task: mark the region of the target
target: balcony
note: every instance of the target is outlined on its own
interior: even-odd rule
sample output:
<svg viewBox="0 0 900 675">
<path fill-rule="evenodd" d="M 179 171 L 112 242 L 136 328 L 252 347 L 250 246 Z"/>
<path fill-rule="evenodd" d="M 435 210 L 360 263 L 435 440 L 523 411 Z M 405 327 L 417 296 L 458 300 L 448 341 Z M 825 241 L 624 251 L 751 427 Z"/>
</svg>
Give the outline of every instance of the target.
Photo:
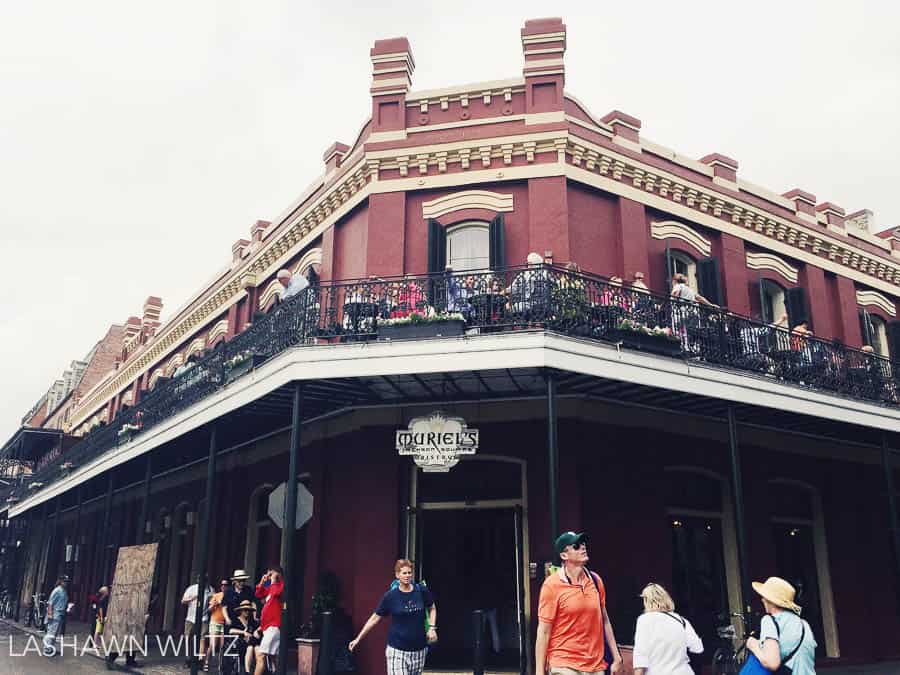
<svg viewBox="0 0 900 675">
<path fill-rule="evenodd" d="M 123 411 L 109 424 L 93 429 L 76 445 L 37 470 L 20 490 L 22 498 L 40 490 L 120 445 L 124 445 L 220 390 L 286 350 L 322 344 L 376 343 L 382 346 L 398 341 L 505 334 L 514 331 L 545 331 L 576 338 L 587 344 L 601 344 L 714 368 L 896 409 L 900 394 L 900 366 L 873 354 L 759 322 L 726 311 L 623 286 L 596 275 L 576 273 L 547 265 L 486 272 L 413 276 L 320 283 L 275 306 L 268 314 L 258 314 L 244 332 L 209 352 L 173 378 L 160 378 L 152 390 L 144 393 L 138 405 Z"/>
</svg>

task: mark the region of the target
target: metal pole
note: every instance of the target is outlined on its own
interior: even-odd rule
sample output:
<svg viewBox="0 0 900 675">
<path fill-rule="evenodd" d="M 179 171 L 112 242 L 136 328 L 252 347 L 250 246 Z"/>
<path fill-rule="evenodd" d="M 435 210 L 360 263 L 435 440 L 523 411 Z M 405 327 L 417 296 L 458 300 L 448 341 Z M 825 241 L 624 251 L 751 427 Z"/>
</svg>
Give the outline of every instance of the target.
<svg viewBox="0 0 900 675">
<path fill-rule="evenodd" d="M 83 483 L 77 487 L 77 506 L 75 524 L 75 529 L 72 547 L 72 559 L 66 572 L 69 576 L 74 589 L 74 582 L 76 559 L 79 548 L 79 544 L 81 533 L 82 503 L 83 501 Z"/>
<path fill-rule="evenodd" d="M 192 635 L 191 645 L 199 645 L 201 636 L 202 618 L 205 609 L 204 604 L 205 592 L 207 585 L 207 563 L 209 544 L 210 524 L 213 511 L 213 506 L 216 468 L 217 434 L 216 426 L 212 424 L 210 431 L 209 452 L 207 470 L 205 505 L 200 526 L 200 547 L 198 556 L 197 591 L 197 602 Z M 191 675 L 197 675 L 200 664 L 198 659 L 192 659 L 191 664 Z"/>
<path fill-rule="evenodd" d="M 484 675 L 485 663 L 484 624 L 485 619 L 483 610 L 479 609 L 473 611 L 473 630 L 474 634 L 473 647 L 473 675 Z"/>
<path fill-rule="evenodd" d="M 110 469 L 107 491 L 104 506 L 103 524 L 100 536 L 101 553 L 100 558 L 101 564 L 99 568 L 101 585 L 107 585 L 107 562 L 110 521 L 114 484 L 114 472 Z"/>
<path fill-rule="evenodd" d="M 144 482 L 144 489 L 139 522 L 139 532 L 136 541 L 141 544 L 147 543 L 146 539 L 147 535 L 146 530 L 146 524 L 149 512 L 149 507 L 150 491 L 152 472 L 152 454 L 148 453 L 147 458 Z"/>
<path fill-rule="evenodd" d="M 321 647 L 319 653 L 319 658 L 316 671 L 317 675 L 332 675 L 334 654 L 333 623 L 333 611 L 323 611 L 321 614 Z"/>
<path fill-rule="evenodd" d="M 745 620 L 749 620 L 751 608 L 747 602 L 750 597 L 749 578 L 746 555 L 747 549 L 744 510 L 744 504 L 740 452 L 738 443 L 737 426 L 733 408 L 729 406 L 727 412 L 731 469 L 732 489 L 735 523 L 738 562 L 740 578 L 741 598 L 741 606 L 745 616 Z M 744 624 L 749 627 L 749 622 Z"/>
<path fill-rule="evenodd" d="M 288 641 L 292 633 L 294 608 L 288 600 L 297 582 L 294 573 L 294 540 L 296 520 L 297 489 L 297 475 L 299 468 L 299 455 L 301 439 L 301 409 L 303 394 L 303 383 L 295 381 L 293 394 L 292 419 L 288 476 L 286 488 L 284 527 L 282 534 L 282 563 L 285 587 L 283 596 L 282 625 L 282 638 L 280 642 L 277 666 L 278 675 L 286 675 L 287 669 Z M 320 651 L 325 651 L 328 647 L 323 641 Z"/>
<path fill-rule="evenodd" d="M 550 534 L 551 552 L 556 541 L 555 540 L 559 533 L 558 500 L 559 474 L 558 440 L 557 427 L 557 406 L 556 401 L 557 385 L 554 375 L 551 371 L 547 376 L 547 403 L 548 425 L 548 468 L 550 515 Z"/>
<path fill-rule="evenodd" d="M 896 497 L 891 460 L 892 451 L 889 446 L 886 431 L 882 436 L 882 461 L 888 498 L 889 516 L 889 526 L 891 530 L 894 560 L 895 586 L 898 613 L 900 613 L 900 524 L 898 518 Z"/>
</svg>

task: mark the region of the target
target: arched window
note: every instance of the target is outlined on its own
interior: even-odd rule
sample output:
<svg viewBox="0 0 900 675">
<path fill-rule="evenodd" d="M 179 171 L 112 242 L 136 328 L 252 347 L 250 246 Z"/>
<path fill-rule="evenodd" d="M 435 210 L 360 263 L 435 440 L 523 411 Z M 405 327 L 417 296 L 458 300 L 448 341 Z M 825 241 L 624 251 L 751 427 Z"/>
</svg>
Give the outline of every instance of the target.
<svg viewBox="0 0 900 675">
<path fill-rule="evenodd" d="M 479 222 L 466 222 L 447 229 L 447 265 L 455 271 L 477 269 L 486 269 L 490 267 L 490 257 L 489 228 L 487 223 Z"/>
<path fill-rule="evenodd" d="M 670 271 L 671 276 L 678 274 L 683 274 L 687 278 L 689 286 L 696 291 L 698 290 L 697 281 L 697 271 L 696 261 L 688 254 L 678 251 L 669 251 Z"/>
<path fill-rule="evenodd" d="M 784 288 L 777 283 L 768 279 L 760 279 L 761 320 L 767 323 L 775 323 L 786 313 L 785 294 Z"/>
</svg>

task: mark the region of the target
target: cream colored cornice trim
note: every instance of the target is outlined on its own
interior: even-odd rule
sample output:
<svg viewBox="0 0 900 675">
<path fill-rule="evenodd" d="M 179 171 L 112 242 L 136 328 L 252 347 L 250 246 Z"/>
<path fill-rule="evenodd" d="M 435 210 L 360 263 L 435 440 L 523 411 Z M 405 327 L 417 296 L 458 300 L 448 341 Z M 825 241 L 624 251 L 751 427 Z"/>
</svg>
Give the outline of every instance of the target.
<svg viewBox="0 0 900 675">
<path fill-rule="evenodd" d="M 891 316 L 896 316 L 896 306 L 886 296 L 874 291 L 857 291 L 856 294 L 858 305 L 863 306 L 871 305 L 880 309 Z"/>
<path fill-rule="evenodd" d="M 206 345 L 206 340 L 202 337 L 198 337 L 191 343 L 187 350 L 185 354 L 186 358 L 196 353 L 202 352 Z"/>
<path fill-rule="evenodd" d="M 513 212 L 513 194 L 503 194 L 482 190 L 468 190 L 466 191 L 458 192 L 424 203 L 422 208 L 423 218 L 437 218 L 446 214 L 465 209 L 485 209 L 496 212 Z"/>
<path fill-rule="evenodd" d="M 407 94 L 407 105 L 418 105 L 421 99 L 439 99 L 445 97 L 458 99 L 462 95 L 468 95 L 468 98 L 476 98 L 487 91 L 500 92 L 495 95 L 500 95 L 505 88 L 518 88 L 524 91 L 525 81 L 523 77 L 503 80 L 488 81 L 477 83 L 473 83 L 444 88 L 418 91 L 412 91 Z"/>
<path fill-rule="evenodd" d="M 676 221 L 651 222 L 651 235 L 653 238 L 663 240 L 671 238 L 678 239 L 686 243 L 692 247 L 702 255 L 706 257 L 711 256 L 711 242 L 687 225 Z"/>
<path fill-rule="evenodd" d="M 835 271 L 846 276 L 857 277 L 868 285 L 880 279 L 888 283 L 891 293 L 896 294 L 900 291 L 900 265 L 806 226 L 783 218 L 719 192 L 708 185 L 701 185 L 572 135 L 567 150 L 572 156 L 572 164 L 588 173 L 610 178 L 612 183 L 637 189 L 639 193 L 657 197 L 658 207 L 672 212 L 675 207 L 684 205 L 692 220 L 697 220 L 701 216 L 713 216 L 703 219 L 716 229 L 724 232 L 729 221 L 742 226 L 745 233 L 754 232 L 761 235 L 759 246 L 773 249 L 799 259 L 797 252 L 809 251 L 812 255 L 808 261 L 824 268 L 827 261 L 837 261 Z M 851 275 L 850 271 L 858 271 L 860 275 Z M 747 241 L 752 237 L 742 236 Z"/>
<path fill-rule="evenodd" d="M 171 376 L 172 372 L 179 366 L 184 362 L 184 358 L 181 353 L 176 353 L 166 364 L 164 368 L 164 372 L 167 376 Z"/>
<path fill-rule="evenodd" d="M 773 254 L 767 253 L 758 253 L 746 252 L 746 265 L 749 269 L 758 270 L 767 270 L 775 272 L 791 283 L 797 283 L 799 278 L 799 271 L 781 258 Z"/>
<path fill-rule="evenodd" d="M 684 200 L 677 202 L 626 184 L 612 178 L 576 166 L 566 165 L 565 176 L 570 179 L 629 199 L 718 231 L 724 232 L 760 247 L 820 268 L 873 287 L 893 295 L 899 293 L 895 283 L 874 277 L 856 268 L 842 265 L 839 258 L 832 259 L 812 252 L 809 244 L 804 248 L 791 244 L 751 227 L 734 224 L 685 204 Z M 900 267 L 891 266 L 891 272 L 900 275 Z"/>
</svg>

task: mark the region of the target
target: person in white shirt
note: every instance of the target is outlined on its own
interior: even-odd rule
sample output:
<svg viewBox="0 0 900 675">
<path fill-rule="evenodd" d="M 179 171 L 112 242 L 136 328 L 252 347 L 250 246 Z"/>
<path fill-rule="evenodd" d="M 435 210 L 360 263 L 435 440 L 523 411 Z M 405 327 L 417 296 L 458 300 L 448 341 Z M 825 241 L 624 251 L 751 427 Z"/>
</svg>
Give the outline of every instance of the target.
<svg viewBox="0 0 900 675">
<path fill-rule="evenodd" d="M 674 603 L 668 592 L 658 584 L 650 583 L 643 590 L 640 597 L 643 599 L 644 613 L 638 617 L 634 641 L 633 662 L 634 675 L 694 675 L 687 652 L 699 654 L 703 652 L 703 644 L 689 621 L 674 612 Z"/>
<path fill-rule="evenodd" d="M 277 274 L 277 279 L 284 287 L 280 294 L 280 301 L 285 301 L 294 296 L 300 293 L 310 286 L 308 279 L 299 273 L 293 274 L 288 270 L 282 269 Z"/>
</svg>

